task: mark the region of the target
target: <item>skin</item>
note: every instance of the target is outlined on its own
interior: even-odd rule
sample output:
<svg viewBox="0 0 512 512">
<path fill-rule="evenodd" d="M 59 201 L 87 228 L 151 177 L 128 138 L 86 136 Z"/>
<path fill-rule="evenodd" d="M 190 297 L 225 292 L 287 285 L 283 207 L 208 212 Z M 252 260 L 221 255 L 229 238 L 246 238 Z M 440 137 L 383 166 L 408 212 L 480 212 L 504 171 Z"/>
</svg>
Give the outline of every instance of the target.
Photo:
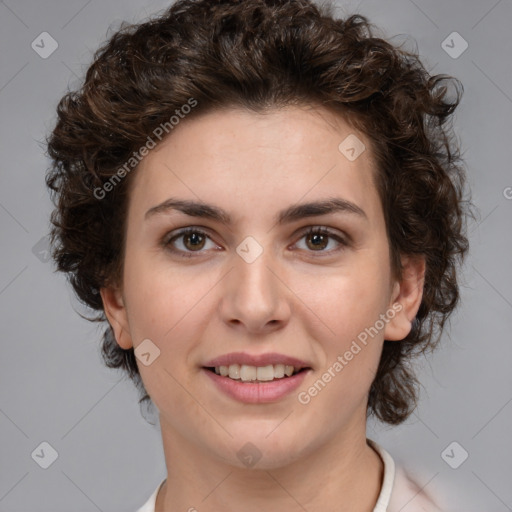
<svg viewBox="0 0 512 512">
<path fill-rule="evenodd" d="M 383 461 L 366 442 L 366 413 L 368 393 L 377 368 L 384 340 L 401 340 L 407 335 L 422 298 L 424 260 L 403 257 L 403 279 L 393 277 L 382 205 L 373 181 L 375 170 L 369 142 L 357 132 L 367 149 L 351 162 L 337 148 L 353 130 L 341 117 L 319 107 L 273 109 L 264 115 L 237 109 L 217 111 L 183 121 L 139 164 L 130 192 L 122 283 L 101 289 L 106 314 L 121 348 L 128 349 L 149 338 L 161 352 L 149 367 L 138 362 L 143 384 L 160 412 L 160 422 L 168 476 L 157 497 L 156 510 L 247 511 L 333 510 L 357 512 L 372 511 L 379 494 L 383 475 Z M 308 361 L 312 368 L 300 389 L 272 404 L 243 404 L 219 392 L 201 368 L 207 360 L 235 351 L 257 354 L 276 352 Z M 403 307 L 367 345 L 305 406 L 296 396 L 313 385 L 362 332 L 395 304 Z M 335 197 L 354 202 L 367 216 L 341 212 L 305 218 L 281 226 L 274 223 L 276 213 L 294 204 Z M 171 210 L 144 218 L 147 211 L 171 197 L 205 202 L 223 208 L 234 218 L 231 226 Z M 190 226 L 199 228 L 209 235 L 202 244 L 185 236 L 174 240 L 175 250 L 192 253 L 192 258 L 179 257 L 163 245 L 178 229 Z M 249 235 L 264 249 L 261 255 L 250 264 L 240 257 L 235 248 Z M 331 236 L 317 249 L 305 232 L 308 227 L 326 227 L 348 243 L 344 246 Z M 246 468 L 236 454 L 248 441 L 257 447 L 262 457 L 254 467 Z"/>
</svg>

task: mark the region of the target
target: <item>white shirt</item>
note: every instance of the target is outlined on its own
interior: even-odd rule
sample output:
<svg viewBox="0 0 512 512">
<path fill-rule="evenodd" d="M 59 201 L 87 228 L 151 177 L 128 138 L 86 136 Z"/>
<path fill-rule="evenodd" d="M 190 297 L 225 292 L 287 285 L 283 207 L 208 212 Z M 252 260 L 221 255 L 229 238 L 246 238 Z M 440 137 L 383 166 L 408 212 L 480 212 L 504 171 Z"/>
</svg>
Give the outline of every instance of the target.
<svg viewBox="0 0 512 512">
<path fill-rule="evenodd" d="M 373 440 L 367 439 L 368 444 L 378 453 L 382 460 L 384 467 L 384 475 L 380 493 L 375 506 L 372 512 L 441 512 L 439 508 L 429 499 L 413 481 L 409 479 L 405 472 L 400 466 L 396 466 L 394 460 L 388 452 Z M 158 486 L 143 506 L 135 512 L 155 512 L 155 505 L 158 492 L 165 481 L 165 478 Z"/>
</svg>

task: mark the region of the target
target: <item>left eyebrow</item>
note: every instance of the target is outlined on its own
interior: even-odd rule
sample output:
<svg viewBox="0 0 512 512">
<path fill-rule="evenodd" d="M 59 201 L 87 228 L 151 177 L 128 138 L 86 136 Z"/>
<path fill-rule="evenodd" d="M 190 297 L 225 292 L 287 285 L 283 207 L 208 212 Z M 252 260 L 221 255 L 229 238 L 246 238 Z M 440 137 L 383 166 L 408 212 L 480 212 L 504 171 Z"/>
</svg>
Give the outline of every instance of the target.
<svg viewBox="0 0 512 512">
<path fill-rule="evenodd" d="M 293 205 L 279 212 L 275 219 L 275 223 L 281 225 L 289 223 L 305 218 L 315 216 L 326 215 L 340 212 L 355 215 L 367 220 L 368 218 L 363 209 L 354 203 L 341 198 L 328 198 L 328 199 Z M 175 199 L 177 198 L 169 198 L 164 202 L 149 209 L 144 216 L 146 220 L 158 214 L 166 213 L 171 210 L 177 210 L 189 216 L 212 219 L 228 226 L 232 224 L 232 218 L 226 211 L 216 206 L 198 201 Z"/>
<path fill-rule="evenodd" d="M 279 212 L 275 221 L 280 225 L 309 217 L 315 216 L 326 215 L 336 213 L 346 213 L 355 215 L 368 220 L 367 216 L 363 209 L 354 203 L 341 198 L 330 198 L 328 199 L 305 203 L 291 206 L 283 211 Z"/>
</svg>

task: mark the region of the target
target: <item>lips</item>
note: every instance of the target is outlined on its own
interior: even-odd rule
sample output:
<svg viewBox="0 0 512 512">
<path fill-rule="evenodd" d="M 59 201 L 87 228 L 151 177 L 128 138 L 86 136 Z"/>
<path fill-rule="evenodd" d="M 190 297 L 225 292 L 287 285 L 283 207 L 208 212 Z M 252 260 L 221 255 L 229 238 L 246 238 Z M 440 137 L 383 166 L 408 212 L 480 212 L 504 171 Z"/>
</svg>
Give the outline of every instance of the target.
<svg viewBox="0 0 512 512">
<path fill-rule="evenodd" d="M 231 353 L 208 361 L 203 368 L 206 374 L 216 385 L 219 390 L 233 399 L 247 403 L 266 403 L 279 401 L 299 386 L 311 368 L 310 364 L 299 359 L 281 354 L 273 353 L 254 355 L 243 353 Z"/>
</svg>

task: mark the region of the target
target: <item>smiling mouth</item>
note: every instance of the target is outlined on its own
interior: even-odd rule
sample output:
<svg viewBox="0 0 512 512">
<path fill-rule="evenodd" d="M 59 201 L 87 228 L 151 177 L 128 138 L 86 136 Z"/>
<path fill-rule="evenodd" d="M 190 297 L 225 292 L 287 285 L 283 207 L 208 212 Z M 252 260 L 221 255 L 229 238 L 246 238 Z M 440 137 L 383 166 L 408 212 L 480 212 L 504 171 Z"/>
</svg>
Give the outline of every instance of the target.
<svg viewBox="0 0 512 512">
<path fill-rule="evenodd" d="M 293 376 L 299 373 L 311 369 L 307 367 L 300 368 L 289 365 L 280 364 L 261 366 L 242 365 L 236 364 L 232 364 L 228 366 L 204 367 L 206 369 L 218 375 L 237 381 L 245 382 L 249 383 L 268 382 L 285 379 Z"/>
</svg>

